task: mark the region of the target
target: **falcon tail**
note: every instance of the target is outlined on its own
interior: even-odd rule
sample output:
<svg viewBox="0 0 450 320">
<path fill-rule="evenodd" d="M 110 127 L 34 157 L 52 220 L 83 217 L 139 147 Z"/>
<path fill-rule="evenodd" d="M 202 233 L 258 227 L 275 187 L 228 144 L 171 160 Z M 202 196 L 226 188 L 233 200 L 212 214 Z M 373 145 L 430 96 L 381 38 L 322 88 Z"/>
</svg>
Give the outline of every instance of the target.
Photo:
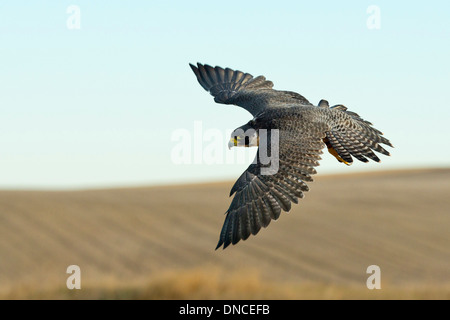
<svg viewBox="0 0 450 320">
<path fill-rule="evenodd" d="M 337 105 L 329 108 L 338 112 L 343 112 L 350 117 L 351 121 L 345 121 L 343 126 L 342 121 L 335 128 L 327 132 L 324 141 L 328 147 L 328 151 L 340 162 L 351 165 L 353 161 L 352 156 L 363 162 L 368 162 L 368 158 L 380 163 L 379 157 L 373 151 L 389 156 L 389 152 L 383 148 L 380 144 L 384 144 L 393 147 L 390 141 L 384 137 L 382 132 L 372 127 L 373 124 L 363 119 L 357 114 L 348 110 L 344 105 Z"/>
</svg>

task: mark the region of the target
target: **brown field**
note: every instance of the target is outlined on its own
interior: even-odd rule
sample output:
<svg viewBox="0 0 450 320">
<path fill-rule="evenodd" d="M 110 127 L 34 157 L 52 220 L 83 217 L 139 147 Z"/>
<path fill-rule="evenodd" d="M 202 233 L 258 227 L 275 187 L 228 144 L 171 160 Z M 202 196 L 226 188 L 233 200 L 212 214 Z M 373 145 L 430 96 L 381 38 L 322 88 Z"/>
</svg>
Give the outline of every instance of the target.
<svg viewBox="0 0 450 320">
<path fill-rule="evenodd" d="M 0 191 L 0 298 L 7 299 L 295 299 L 450 299 L 450 169 L 433 169 L 383 172 L 347 175 L 317 176 L 305 198 L 289 214 L 283 213 L 279 219 L 254 237 L 224 250 L 214 250 L 229 202 L 228 194 L 233 182 L 160 187 L 56 192 L 44 191 Z M 73 264 L 81 267 L 81 290 L 67 290 L 66 285 L 66 267 Z M 381 267 L 382 290 L 366 289 L 367 267 L 374 264 Z"/>
</svg>

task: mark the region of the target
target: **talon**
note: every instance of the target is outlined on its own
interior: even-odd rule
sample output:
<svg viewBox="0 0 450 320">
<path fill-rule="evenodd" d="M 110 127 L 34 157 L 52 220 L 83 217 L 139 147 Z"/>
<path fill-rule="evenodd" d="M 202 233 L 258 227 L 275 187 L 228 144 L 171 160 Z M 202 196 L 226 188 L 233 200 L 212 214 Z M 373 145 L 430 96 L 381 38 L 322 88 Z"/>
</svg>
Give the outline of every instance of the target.
<svg viewBox="0 0 450 320">
<path fill-rule="evenodd" d="M 339 162 L 344 163 L 348 166 L 352 164 L 348 162 L 341 158 L 337 151 L 335 150 L 327 138 L 324 138 L 323 140 L 327 146 L 328 150 L 328 152 L 334 156 Z"/>
</svg>

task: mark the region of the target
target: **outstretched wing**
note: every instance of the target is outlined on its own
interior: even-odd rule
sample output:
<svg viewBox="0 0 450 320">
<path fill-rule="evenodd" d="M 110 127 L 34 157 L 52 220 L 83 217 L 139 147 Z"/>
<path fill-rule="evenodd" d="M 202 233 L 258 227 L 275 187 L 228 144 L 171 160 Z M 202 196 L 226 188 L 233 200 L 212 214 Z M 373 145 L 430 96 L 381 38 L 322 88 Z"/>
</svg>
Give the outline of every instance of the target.
<svg viewBox="0 0 450 320">
<path fill-rule="evenodd" d="M 285 104 L 294 104 L 311 105 L 308 100 L 296 92 L 272 90 L 273 82 L 269 81 L 263 76 L 259 76 L 255 78 L 250 74 L 232 70 L 228 68 L 224 69 L 218 66 L 214 67 L 197 63 L 197 66 L 189 64 L 195 74 L 200 85 L 214 96 L 215 102 L 225 104 L 233 104 L 242 107 L 255 116 L 267 107 L 281 107 Z"/>
<path fill-rule="evenodd" d="M 262 227 L 267 227 L 271 221 L 278 219 L 282 210 L 288 212 L 291 208 L 291 202 L 298 203 L 298 198 L 303 198 L 304 192 L 309 190 L 306 182 L 314 180 L 310 177 L 316 173 L 314 167 L 319 165 L 320 155 L 324 146 L 325 129 L 317 124 L 316 128 L 300 134 L 297 130 L 291 132 L 282 130 L 279 131 L 278 171 L 274 174 L 264 174 L 262 169 L 267 169 L 268 165 L 260 161 L 261 141 L 255 160 L 235 183 L 229 196 L 235 194 L 231 204 L 227 211 L 225 220 L 216 249 L 223 245 L 224 249 L 231 244 L 235 244 L 241 240 L 246 240 L 251 234 L 256 235 Z M 273 146 L 269 143 L 270 148 Z"/>
</svg>

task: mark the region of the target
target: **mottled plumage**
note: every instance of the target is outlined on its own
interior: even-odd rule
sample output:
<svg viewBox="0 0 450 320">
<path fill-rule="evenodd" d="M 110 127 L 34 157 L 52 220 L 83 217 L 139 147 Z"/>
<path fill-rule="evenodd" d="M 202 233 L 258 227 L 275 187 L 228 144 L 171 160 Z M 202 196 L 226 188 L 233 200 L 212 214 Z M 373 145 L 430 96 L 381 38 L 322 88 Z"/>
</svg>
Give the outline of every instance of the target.
<svg viewBox="0 0 450 320">
<path fill-rule="evenodd" d="M 353 162 L 353 157 L 366 163 L 370 159 L 379 162 L 380 160 L 373 151 L 388 155 L 390 154 L 379 144 L 384 144 L 392 147 L 391 143 L 369 122 L 364 120 L 357 114 L 340 105 L 329 107 L 327 100 L 321 100 L 317 106 L 312 105 L 307 99 L 296 92 L 273 90 L 273 83 L 262 76 L 254 77 L 247 73 L 199 64 L 195 65 L 190 65 L 202 87 L 213 95 L 217 103 L 238 105 L 249 111 L 255 117 L 242 128 L 264 129 L 268 130 L 267 142 L 271 148 L 270 134 L 276 129 L 279 134 L 278 147 L 279 169 L 272 174 L 262 174 L 262 169 L 269 166 L 260 161 L 260 147 L 254 161 L 235 183 L 231 190 L 230 196 L 235 195 L 227 211 L 225 220 L 216 249 L 222 246 L 225 248 L 242 240 L 246 240 L 251 234 L 256 235 L 262 227 L 267 227 L 271 221 L 278 219 L 282 211 L 290 211 L 292 202 L 297 203 L 309 189 L 306 183 L 313 181 L 312 175 L 316 173 L 315 167 L 319 165 L 323 148 L 327 146 L 329 151 L 339 161 L 349 165 Z"/>
</svg>

